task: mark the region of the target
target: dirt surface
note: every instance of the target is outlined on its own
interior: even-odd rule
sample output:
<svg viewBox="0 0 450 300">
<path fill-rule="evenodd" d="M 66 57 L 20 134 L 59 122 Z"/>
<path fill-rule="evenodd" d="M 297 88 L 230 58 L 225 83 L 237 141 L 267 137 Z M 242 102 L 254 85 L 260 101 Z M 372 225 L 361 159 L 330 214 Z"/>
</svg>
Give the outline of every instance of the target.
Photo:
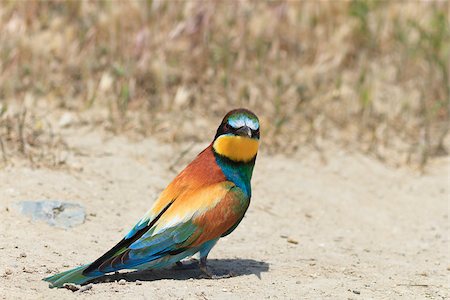
<svg viewBox="0 0 450 300">
<path fill-rule="evenodd" d="M 152 202 L 178 171 L 206 145 L 202 144 L 176 146 L 162 145 L 151 139 L 133 143 L 123 137 L 105 138 L 103 134 L 80 130 L 67 135 L 69 144 L 76 151 L 68 159 L 70 168 L 57 170 L 12 166 L 0 170 L 0 299 L 82 299 L 86 298 L 107 299 L 126 297 L 132 299 L 213 299 L 284 298 L 381 299 L 403 298 L 408 299 L 441 299 L 449 297 L 449 156 L 431 161 L 424 176 L 407 169 L 393 169 L 367 157 L 338 150 L 327 153 L 328 161 L 323 163 L 313 154 L 289 158 L 280 156 L 270 157 L 262 151 L 257 160 L 253 181 L 253 199 L 247 215 L 234 233 L 221 240 L 210 254 L 210 266 L 215 273 L 222 274 L 232 271 L 234 278 L 216 280 L 198 279 L 200 273 L 197 269 L 136 272 L 110 276 L 83 293 L 52 289 L 41 278 L 95 259 L 120 240 L 150 206 Z M 16 201 L 54 199 L 79 203 L 85 206 L 88 214 L 85 224 L 69 230 L 59 229 L 40 222 L 33 222 L 13 209 Z"/>
</svg>

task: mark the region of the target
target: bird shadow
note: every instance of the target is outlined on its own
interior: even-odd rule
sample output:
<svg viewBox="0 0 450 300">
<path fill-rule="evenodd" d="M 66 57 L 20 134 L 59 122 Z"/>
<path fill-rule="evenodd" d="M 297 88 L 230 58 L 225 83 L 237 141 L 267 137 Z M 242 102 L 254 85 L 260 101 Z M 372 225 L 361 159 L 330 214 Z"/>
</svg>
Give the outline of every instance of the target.
<svg viewBox="0 0 450 300">
<path fill-rule="evenodd" d="M 100 277 L 90 282 L 93 283 L 101 283 L 118 281 L 123 279 L 128 282 L 145 281 L 153 281 L 165 279 L 181 280 L 196 279 L 202 279 L 202 273 L 198 267 L 198 263 L 193 262 L 179 267 L 176 266 L 168 269 L 154 270 L 146 270 L 132 271 L 124 273 L 116 273 Z M 231 274 L 231 277 L 236 277 L 253 274 L 261 280 L 261 273 L 269 271 L 269 264 L 265 262 L 251 259 L 212 259 L 208 261 L 208 267 L 215 275 L 222 276 Z"/>
</svg>

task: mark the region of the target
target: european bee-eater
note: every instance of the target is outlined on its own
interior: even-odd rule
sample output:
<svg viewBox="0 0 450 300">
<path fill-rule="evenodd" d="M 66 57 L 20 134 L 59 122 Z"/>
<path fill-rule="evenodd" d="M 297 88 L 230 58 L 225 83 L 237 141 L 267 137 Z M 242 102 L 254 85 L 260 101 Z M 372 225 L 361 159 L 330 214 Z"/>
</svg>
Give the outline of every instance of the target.
<svg viewBox="0 0 450 300">
<path fill-rule="evenodd" d="M 121 241 L 94 262 L 43 279 L 50 282 L 50 287 L 61 287 L 66 283 L 83 284 L 93 279 L 121 269 L 156 269 L 170 266 L 198 253 L 200 270 L 208 277 L 215 277 L 208 271 L 206 263 L 208 254 L 220 238 L 229 234 L 238 226 L 249 206 L 251 195 L 251 179 L 259 145 L 260 130 L 258 117 L 247 109 L 235 109 L 226 114 L 219 127 L 212 143 L 205 149 L 182 171 L 174 179 L 160 195 L 152 207 Z"/>
</svg>

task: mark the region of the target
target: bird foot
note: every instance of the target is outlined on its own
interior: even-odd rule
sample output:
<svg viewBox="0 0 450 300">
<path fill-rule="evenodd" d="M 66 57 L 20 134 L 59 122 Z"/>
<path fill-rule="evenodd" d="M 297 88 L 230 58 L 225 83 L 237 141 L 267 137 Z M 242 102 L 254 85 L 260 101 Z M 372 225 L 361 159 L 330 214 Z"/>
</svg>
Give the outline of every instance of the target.
<svg viewBox="0 0 450 300">
<path fill-rule="evenodd" d="M 200 270 L 202 271 L 202 275 L 201 273 L 200 278 L 205 279 L 221 279 L 230 278 L 235 276 L 236 275 L 231 272 L 230 272 L 227 274 L 222 275 L 218 275 L 214 274 L 208 270 L 208 268 L 204 265 L 200 264 Z"/>
<path fill-rule="evenodd" d="M 216 279 L 214 280 L 220 279 L 224 279 L 234 277 L 235 275 L 230 272 L 230 273 L 222 275 L 208 274 L 202 274 L 198 277 L 201 279 Z"/>
</svg>

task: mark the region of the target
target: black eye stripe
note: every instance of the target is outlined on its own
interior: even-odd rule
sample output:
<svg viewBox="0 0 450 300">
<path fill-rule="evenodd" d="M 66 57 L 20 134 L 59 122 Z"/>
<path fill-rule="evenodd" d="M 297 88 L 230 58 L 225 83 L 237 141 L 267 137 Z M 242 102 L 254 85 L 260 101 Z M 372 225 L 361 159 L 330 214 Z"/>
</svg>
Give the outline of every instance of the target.
<svg viewBox="0 0 450 300">
<path fill-rule="evenodd" d="M 224 134 L 229 134 L 236 135 L 238 130 L 243 127 L 246 126 L 250 129 L 252 138 L 253 137 L 259 139 L 260 135 L 260 128 L 258 127 L 257 129 L 253 129 L 247 125 L 242 126 L 238 128 L 233 127 L 233 126 L 226 121 L 224 121 L 220 126 L 217 131 L 214 139 L 215 139 L 221 135 Z"/>
</svg>

